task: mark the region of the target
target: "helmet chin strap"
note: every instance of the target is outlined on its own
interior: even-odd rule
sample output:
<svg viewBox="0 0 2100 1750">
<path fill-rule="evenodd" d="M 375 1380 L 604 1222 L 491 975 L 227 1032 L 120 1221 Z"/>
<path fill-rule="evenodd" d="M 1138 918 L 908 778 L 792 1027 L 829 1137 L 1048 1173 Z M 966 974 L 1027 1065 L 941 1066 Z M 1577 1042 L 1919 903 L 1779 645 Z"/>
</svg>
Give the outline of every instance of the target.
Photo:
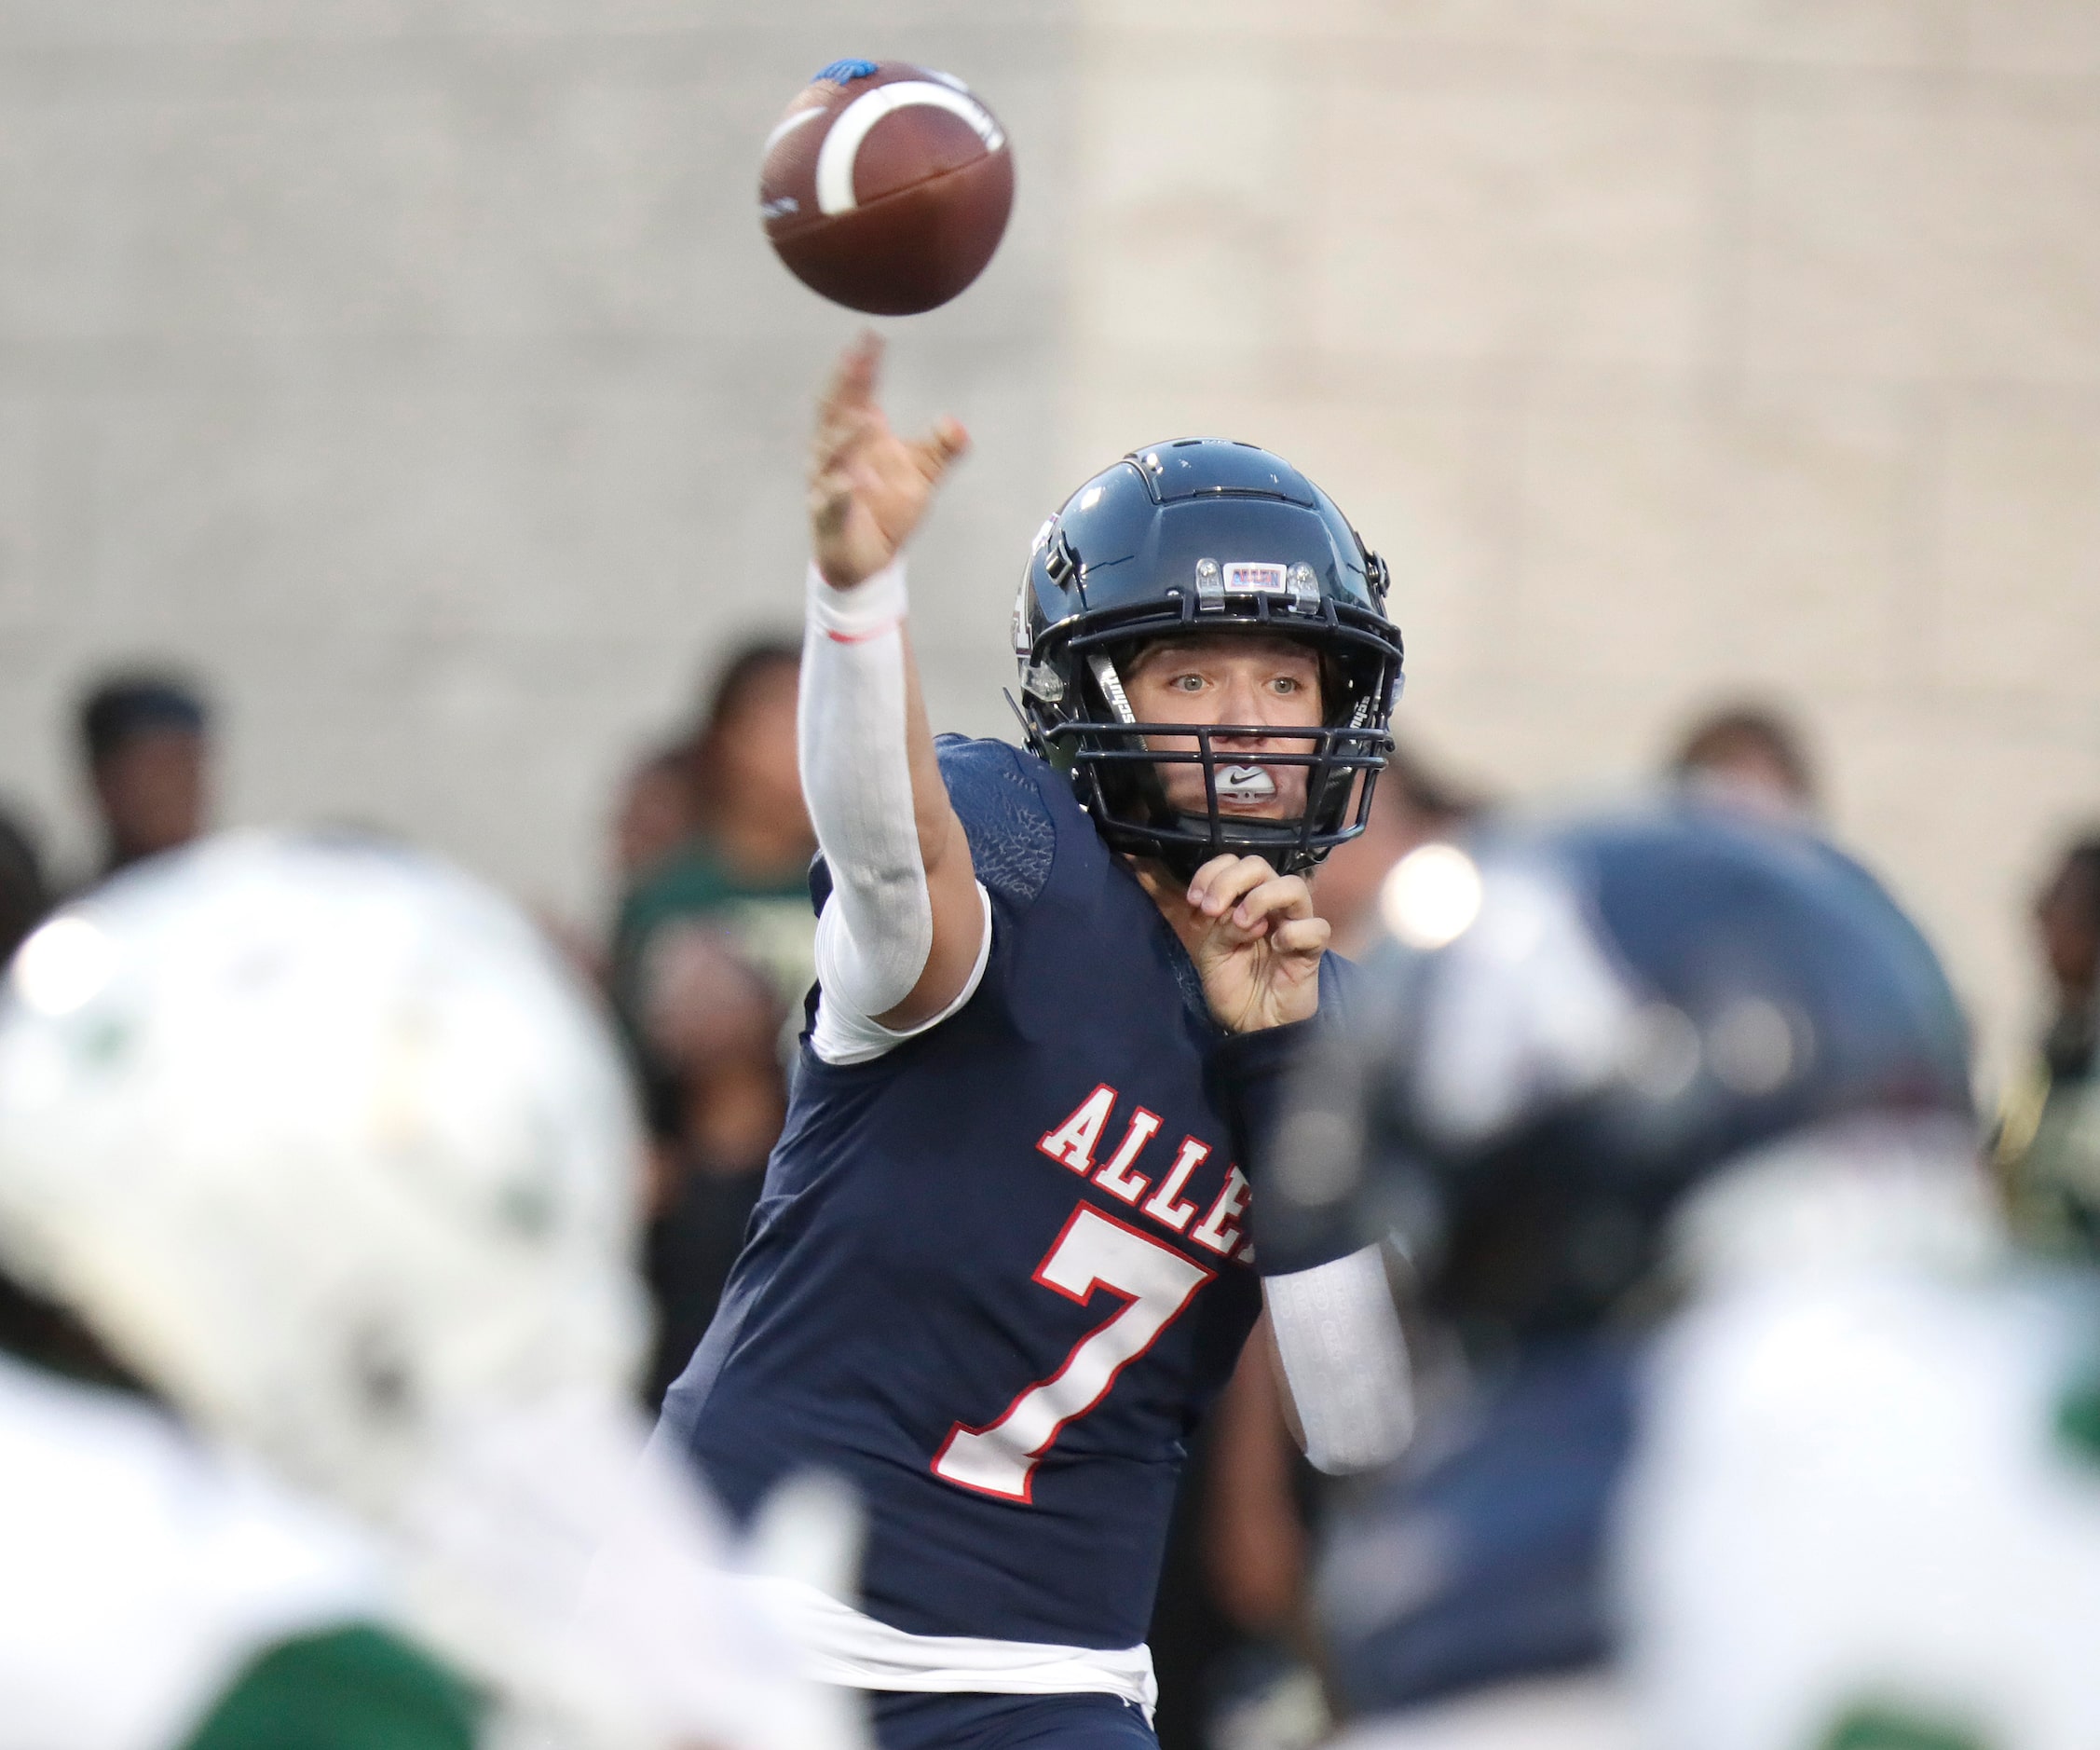
<svg viewBox="0 0 2100 1750">
<path fill-rule="evenodd" d="M 1222 821 L 1228 839 L 1249 847 L 1295 842 L 1301 830 L 1299 821 L 1255 816 L 1228 815 Z M 1209 818 L 1205 814 L 1180 813 L 1177 817 L 1187 829 L 1207 833 Z"/>
</svg>

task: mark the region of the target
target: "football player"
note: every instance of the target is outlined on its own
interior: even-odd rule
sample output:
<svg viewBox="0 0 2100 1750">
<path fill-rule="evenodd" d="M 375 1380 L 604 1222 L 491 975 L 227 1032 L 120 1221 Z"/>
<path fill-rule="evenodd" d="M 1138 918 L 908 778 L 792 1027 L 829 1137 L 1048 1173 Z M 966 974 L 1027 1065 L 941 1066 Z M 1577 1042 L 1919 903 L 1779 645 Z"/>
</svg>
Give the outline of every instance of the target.
<svg viewBox="0 0 2100 1750">
<path fill-rule="evenodd" d="M 1418 1328 L 1419 1444 L 1332 1528 L 1316 1587 L 1335 1690 L 1356 1719 L 1356 1746 L 1717 1744 L 1731 1750 L 1896 1750 L 1896 1746 L 2069 1747 L 2100 1732 L 2100 1470 L 2099 1312 L 2088 1285 L 2025 1279 L 2007 1269 L 1980 1160 L 1960 1018 L 1928 945 L 1867 874 L 1799 829 L 1690 801 L 1527 827 L 1415 853 L 1388 880 L 1384 908 L 1393 941 L 1367 961 L 1351 1033 L 1318 1053 L 1261 1183 L 1265 1244 L 1280 1252 L 1352 1211 L 1359 1231 L 1393 1234 Z"/>
<path fill-rule="evenodd" d="M 42 926 L 17 953 L 0 1006 L 0 1746 L 28 1750 L 462 1749 L 498 1742 L 626 1750 L 705 1743 L 724 1750 L 851 1749 L 836 1702 L 793 1675 L 787 1653 L 726 1597 L 714 1516 L 681 1476 L 639 1467 L 645 1436 L 625 1403 L 643 1329 L 633 1266 L 638 1152 L 620 1066 L 601 1025 L 527 922 L 504 901 L 422 857 L 384 847 L 252 836 L 213 841 L 121 875 Z"/>
<path fill-rule="evenodd" d="M 865 338 L 847 352 L 822 407 L 814 444 L 799 744 L 803 785 L 820 841 L 818 975 L 790 1116 L 718 1319 L 667 1399 L 660 1437 L 689 1452 L 735 1511 L 748 1511 L 783 1475 L 811 1466 L 843 1474 L 866 1501 L 868 1537 L 858 1597 L 776 1585 L 775 1601 L 798 1615 L 813 1672 L 869 1692 L 884 1745 L 1149 1745 L 1153 1681 L 1144 1638 L 1185 1439 L 1263 1313 L 1249 1233 L 1242 1096 L 1270 1086 L 1294 1041 L 1342 1001 L 1304 876 L 1327 850 L 1360 829 L 1401 668 L 1384 568 L 1329 499 L 1281 458 L 1248 444 L 1190 439 L 1137 451 L 1085 483 L 1041 529 L 1027 565 L 1013 623 L 1030 748 L 930 734 L 907 638 L 903 550 L 965 437 L 951 421 L 914 444 L 891 430 L 876 400 L 877 344 Z M 1374 1253 L 1357 1250 L 1268 1284 L 1269 1330 L 1315 1461 L 1337 1470 L 1386 1457 L 1405 1435 L 1404 1355 Z M 1327 1366 L 1334 1333 L 1367 1317 L 1370 1375 Z"/>
</svg>

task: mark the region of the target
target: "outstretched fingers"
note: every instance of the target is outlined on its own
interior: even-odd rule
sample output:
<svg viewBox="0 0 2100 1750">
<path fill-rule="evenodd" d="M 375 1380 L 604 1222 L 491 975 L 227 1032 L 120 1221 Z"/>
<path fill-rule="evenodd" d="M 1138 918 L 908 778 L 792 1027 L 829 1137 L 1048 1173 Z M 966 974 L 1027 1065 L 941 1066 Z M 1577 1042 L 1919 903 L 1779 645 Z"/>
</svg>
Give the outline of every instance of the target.
<svg viewBox="0 0 2100 1750">
<path fill-rule="evenodd" d="M 968 451 L 969 434 L 958 421 L 949 416 L 938 420 L 930 435 L 912 445 L 914 459 L 929 485 L 936 485 L 951 465 Z"/>
<path fill-rule="evenodd" d="M 840 353 L 819 406 L 827 417 L 834 410 L 872 404 L 884 348 L 881 338 L 871 330 L 862 329 Z"/>
<path fill-rule="evenodd" d="M 817 568 L 836 586 L 847 588 L 892 562 L 917 526 L 941 477 L 968 446 L 967 433 L 952 417 L 940 421 L 926 438 L 908 443 L 893 430 L 876 395 L 883 345 L 873 334 L 863 333 L 842 352 L 820 404 L 810 457 L 808 504 Z"/>
<path fill-rule="evenodd" d="M 883 347 L 880 338 L 869 331 L 863 331 L 841 353 L 820 402 L 812 440 L 811 471 L 812 480 L 839 468 L 853 449 L 864 443 L 881 417 L 875 395 Z"/>
</svg>

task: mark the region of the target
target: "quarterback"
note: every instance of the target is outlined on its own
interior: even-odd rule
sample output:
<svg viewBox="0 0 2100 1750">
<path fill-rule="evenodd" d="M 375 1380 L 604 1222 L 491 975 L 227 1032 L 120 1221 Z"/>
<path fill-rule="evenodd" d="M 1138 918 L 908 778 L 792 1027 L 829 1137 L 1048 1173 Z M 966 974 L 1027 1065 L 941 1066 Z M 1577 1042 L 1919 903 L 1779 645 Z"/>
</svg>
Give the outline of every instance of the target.
<svg viewBox="0 0 2100 1750">
<path fill-rule="evenodd" d="M 1328 849 L 1360 830 L 1401 666 L 1383 567 L 1328 498 L 1278 457 L 1246 444 L 1187 439 L 1133 453 L 1083 485 L 1036 536 L 1016 608 L 1015 642 L 1030 748 L 931 735 L 909 654 L 902 550 L 966 438 L 951 421 L 916 444 L 893 432 L 876 400 L 877 343 L 848 350 L 821 410 L 811 465 L 811 542 L 798 732 L 802 778 L 821 845 L 816 991 L 790 1115 L 720 1315 L 666 1402 L 661 1438 L 687 1449 L 733 1509 L 748 1512 L 781 1478 L 809 1467 L 843 1476 L 865 1503 L 868 1537 L 857 1597 L 773 1582 L 773 1603 L 798 1621 L 813 1675 L 869 1692 L 883 1744 L 1148 1744 L 1153 1685 L 1144 1636 L 1185 1439 L 1261 1319 L 1316 1462 L 1340 1470 L 1390 1457 L 1406 1436 L 1405 1357 L 1374 1252 L 1294 1258 L 1289 1277 L 1257 1278 L 1247 1146 L 1292 1042 L 1345 1001 L 1304 876 Z"/>
</svg>

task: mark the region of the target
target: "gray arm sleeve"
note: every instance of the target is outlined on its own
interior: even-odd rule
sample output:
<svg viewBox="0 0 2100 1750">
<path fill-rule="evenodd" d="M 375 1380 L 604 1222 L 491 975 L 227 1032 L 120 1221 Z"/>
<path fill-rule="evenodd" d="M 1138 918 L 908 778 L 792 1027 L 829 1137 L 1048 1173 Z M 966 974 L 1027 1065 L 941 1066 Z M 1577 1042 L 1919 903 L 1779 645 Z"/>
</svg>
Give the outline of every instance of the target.
<svg viewBox="0 0 2100 1750">
<path fill-rule="evenodd" d="M 1376 1468 L 1400 1456 L 1412 1434 L 1413 1415 L 1407 1348 L 1377 1245 L 1302 1271 L 1263 1278 L 1263 1294 L 1289 1390 L 1305 1440 L 1306 1456 L 1321 1471 L 1334 1475 Z"/>
<path fill-rule="evenodd" d="M 866 1061 L 951 1015 L 975 990 L 989 956 L 991 916 L 989 897 L 979 889 L 985 921 L 976 963 L 966 988 L 939 1016 L 905 1032 L 892 1032 L 873 1021 L 908 996 L 926 966 L 934 934 L 931 896 L 919 840 L 907 737 L 907 677 L 901 630 L 907 607 L 902 559 L 846 591 L 833 588 L 811 566 L 798 713 L 798 759 L 806 802 L 835 885 L 816 930 L 816 967 L 822 992 L 812 1043 L 819 1056 L 831 1062 Z"/>
</svg>

